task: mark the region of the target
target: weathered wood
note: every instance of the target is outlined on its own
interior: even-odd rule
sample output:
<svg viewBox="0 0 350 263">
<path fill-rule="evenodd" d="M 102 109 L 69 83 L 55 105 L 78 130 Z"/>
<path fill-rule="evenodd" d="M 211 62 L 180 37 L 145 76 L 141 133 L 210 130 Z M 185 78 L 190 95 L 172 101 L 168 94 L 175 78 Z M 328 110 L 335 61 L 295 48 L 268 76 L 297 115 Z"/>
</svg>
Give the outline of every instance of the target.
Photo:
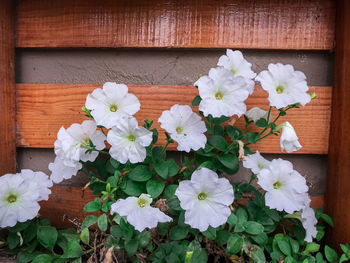
<svg viewBox="0 0 350 263">
<path fill-rule="evenodd" d="M 50 196 L 48 201 L 43 201 L 40 203 L 41 207 L 39 214 L 49 219 L 54 226 L 61 227 L 72 227 L 76 226 L 76 223 L 81 223 L 88 214 L 97 214 L 95 213 L 88 213 L 83 210 L 84 205 L 89 202 L 93 200 L 97 196 L 93 195 L 91 190 L 87 189 L 83 195 L 82 187 L 55 186 L 51 189 L 52 193 Z M 322 195 L 311 196 L 311 206 L 315 208 L 319 208 L 323 206 L 324 199 Z"/>
<path fill-rule="evenodd" d="M 15 17 L 14 14 L 15 10 L 14 1 L 10 0 L 0 1 L 0 115 L 0 176 L 6 173 L 11 173 L 15 172 L 16 166 L 16 141 L 15 118 L 15 92 L 14 69 L 14 52 L 15 48 L 14 33 L 14 21 Z"/>
<path fill-rule="evenodd" d="M 170 0 L 163 1 L 151 0 L 125 0 L 121 1 L 109 0 L 104 1 L 86 0 L 19 0 L 18 5 L 17 34 L 17 47 L 135 47 L 216 48 L 290 49 L 327 50 L 333 49 L 334 35 L 334 4 L 332 0 L 246 0 L 192 1 Z"/>
<path fill-rule="evenodd" d="M 350 128 L 350 115 L 349 111 L 350 93 L 350 18 L 350 1 L 344 0 L 338 0 L 337 5 L 336 44 L 335 57 L 334 80 L 334 84 L 331 121 L 328 166 L 327 188 L 326 197 L 326 210 L 333 219 L 335 225 L 328 236 L 336 247 L 341 243 L 348 243 L 350 239 L 350 193 L 349 189 L 350 181 L 350 138 L 349 134 Z"/>
<path fill-rule="evenodd" d="M 52 148 L 58 131 L 61 126 L 68 128 L 72 123 L 81 122 L 85 117 L 81 109 L 85 102 L 86 96 L 94 89 L 103 85 L 65 84 L 17 84 L 17 146 L 26 147 Z M 318 97 L 309 104 L 299 109 L 291 109 L 286 117 L 280 118 L 280 122 L 287 120 L 294 126 L 303 147 L 298 153 L 326 154 L 328 150 L 328 140 L 331 98 L 331 87 L 310 87 L 310 92 L 316 92 Z M 135 116 L 141 126 L 146 118 L 154 121 L 154 127 L 159 128 L 158 119 L 163 111 L 169 109 L 173 104 L 191 105 L 192 99 L 199 93 L 194 86 L 129 86 L 129 90 L 137 96 L 141 102 L 141 109 Z M 271 136 L 253 148 L 265 153 L 280 153 L 279 137 Z M 268 109 L 267 93 L 260 87 L 256 87 L 256 91 L 247 101 L 248 109 L 255 106 L 259 106 Z M 165 144 L 165 134 L 160 131 L 159 144 Z M 242 118 L 235 125 L 241 128 L 244 124 Z M 175 145 L 171 144 L 169 149 L 175 149 Z M 275 109 L 271 115 L 277 116 Z"/>
</svg>

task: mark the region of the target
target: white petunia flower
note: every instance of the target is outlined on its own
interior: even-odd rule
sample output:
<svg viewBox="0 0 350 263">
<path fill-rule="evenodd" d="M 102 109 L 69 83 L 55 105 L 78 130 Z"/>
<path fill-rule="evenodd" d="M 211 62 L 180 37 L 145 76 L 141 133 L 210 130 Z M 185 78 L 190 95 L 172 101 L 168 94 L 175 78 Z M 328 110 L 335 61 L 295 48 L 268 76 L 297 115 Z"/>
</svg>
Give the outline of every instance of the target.
<svg viewBox="0 0 350 263">
<path fill-rule="evenodd" d="M 172 218 L 168 216 L 157 208 L 151 207 L 152 199 L 149 194 L 141 194 L 140 197 L 129 197 L 125 199 L 120 199 L 115 202 L 111 207 L 111 215 L 117 213 L 121 216 L 125 216 L 127 221 L 137 230 L 141 232 L 147 228 L 153 228 L 157 226 L 159 222 L 168 222 L 172 221 Z"/>
<path fill-rule="evenodd" d="M 39 197 L 37 201 L 48 200 L 49 195 L 51 194 L 51 190 L 48 188 L 52 187 L 53 183 L 45 173 L 38 171 L 40 172 L 33 172 L 32 170 L 26 169 L 22 169 L 20 174 L 26 182 L 36 182 L 40 187 L 40 193 Z"/>
<path fill-rule="evenodd" d="M 25 180 L 23 176 L 19 173 L 17 174 L 7 174 L 0 177 L 0 228 L 10 227 L 14 226 L 18 222 L 24 222 L 28 220 L 33 219 L 37 214 L 40 208 L 38 201 L 41 196 L 41 191 L 40 186 L 37 182 L 33 181 L 29 181 Z"/>
<path fill-rule="evenodd" d="M 256 153 L 245 156 L 245 161 L 243 161 L 243 166 L 246 168 L 251 169 L 254 174 L 259 174 L 259 172 L 263 169 L 267 168 L 269 166 L 270 162 L 261 156 L 261 155 L 257 150 Z"/>
<path fill-rule="evenodd" d="M 262 118 L 267 119 L 268 115 L 268 111 L 265 111 L 261 109 L 258 107 L 254 107 L 247 111 L 245 115 L 246 115 L 248 119 L 253 120 L 255 122 Z M 270 113 L 269 119 L 272 119 L 272 115 Z"/>
<path fill-rule="evenodd" d="M 94 161 L 97 157 L 99 153 L 93 150 L 91 153 L 85 153 L 90 147 L 89 143 L 91 139 L 97 150 L 101 150 L 105 148 L 105 142 L 106 137 L 101 131 L 97 130 L 96 122 L 92 120 L 86 120 L 81 124 L 73 124 L 67 129 L 61 128 L 58 133 L 57 138 L 55 142 L 55 151 L 56 155 L 62 160 L 66 166 L 75 167 L 77 162 L 82 161 L 84 162 L 89 161 Z"/>
<path fill-rule="evenodd" d="M 207 139 L 204 133 L 206 131 L 205 122 L 201 120 L 200 116 L 193 112 L 189 106 L 177 105 L 177 104 L 172 106 L 170 110 L 163 111 L 161 116 L 158 120 L 161 124 L 161 128 L 165 129 L 170 135 L 172 139 L 178 143 L 177 149 L 180 151 L 184 151 L 188 152 L 192 149 L 196 151 L 197 150 L 204 147 L 207 141 Z"/>
<path fill-rule="evenodd" d="M 304 240 L 307 242 L 312 242 L 312 239 L 316 237 L 317 233 L 316 225 L 317 223 L 317 219 L 316 219 L 314 210 L 308 205 L 302 209 L 301 218 L 302 224 L 306 232 L 306 235 Z"/>
<path fill-rule="evenodd" d="M 240 76 L 244 77 L 246 80 L 248 89 L 250 94 L 253 93 L 254 89 L 254 84 L 255 84 L 253 80 L 256 76 L 256 72 L 255 74 L 251 69 L 252 64 L 245 60 L 242 53 L 241 52 L 237 50 L 233 51 L 231 49 L 227 49 L 226 51 L 226 55 L 224 55 L 220 57 L 217 65 L 220 66 L 224 67 L 225 69 L 230 70 L 235 77 Z"/>
<path fill-rule="evenodd" d="M 137 120 L 131 116 L 127 118 L 120 122 L 110 130 L 107 136 L 107 140 L 111 147 L 109 151 L 110 155 L 116 160 L 124 164 L 129 160 L 131 163 L 135 163 L 142 162 L 146 157 L 146 151 L 145 147 L 149 146 L 151 144 L 153 137 L 153 133 L 141 126 L 138 126 Z"/>
<path fill-rule="evenodd" d="M 97 88 L 90 94 L 87 97 L 85 105 L 87 109 L 91 110 L 91 114 L 99 125 L 103 126 L 107 128 L 111 128 L 119 122 L 122 118 L 130 116 L 134 114 L 139 111 L 140 107 L 140 103 L 136 96 L 128 92 L 128 87 L 123 84 L 117 84 L 113 82 L 107 82 L 103 85 L 103 89 Z"/>
<path fill-rule="evenodd" d="M 230 71 L 222 67 L 211 68 L 208 76 L 203 76 L 193 84 L 198 87 L 199 93 L 202 100 L 199 105 L 199 110 L 203 112 L 204 116 L 208 116 L 210 114 L 214 117 L 218 117 L 225 116 L 230 117 L 234 115 L 240 116 L 246 112 L 246 106 L 243 100 L 246 100 L 249 94 L 245 78 L 240 76 L 234 77 Z"/>
<path fill-rule="evenodd" d="M 302 72 L 294 70 L 293 66 L 289 65 L 284 65 L 279 63 L 277 64 L 269 64 L 268 71 L 262 71 L 256 78 L 257 81 L 260 81 L 262 88 L 268 92 L 269 94 L 268 100 L 270 101 L 270 105 L 275 107 L 279 109 L 287 106 L 292 104 L 299 103 L 304 106 L 312 99 L 308 93 L 307 94 L 308 88 L 306 80 L 306 76 Z"/>
<path fill-rule="evenodd" d="M 75 166 L 71 167 L 72 166 L 66 166 L 63 161 L 60 158 L 56 157 L 53 163 L 50 163 L 48 169 L 52 172 L 50 178 L 54 183 L 59 183 L 61 182 L 65 179 L 70 179 L 71 177 L 76 175 L 78 171 L 82 168 L 82 164 L 80 162 L 76 162 Z"/>
<path fill-rule="evenodd" d="M 265 198 L 266 205 L 271 208 L 279 211 L 283 210 L 290 214 L 294 212 L 294 211 L 298 211 L 305 207 L 306 195 L 308 189 L 305 178 L 300 175 L 297 171 L 293 170 L 293 165 L 288 161 L 280 159 L 273 159 L 267 169 L 262 169 L 258 175 L 257 174 L 258 181 L 257 183 L 266 191 Z"/>
<path fill-rule="evenodd" d="M 289 153 L 295 151 L 296 151 L 302 148 L 301 144 L 299 143 L 298 138 L 294 129 L 292 126 L 289 122 L 286 122 L 281 125 L 282 127 L 282 131 L 280 139 L 281 150 L 283 151 L 284 150 Z"/>
<path fill-rule="evenodd" d="M 193 173 L 190 180 L 181 181 L 175 193 L 179 200 L 181 208 L 185 210 L 185 223 L 203 232 L 210 226 L 215 228 L 227 222 L 227 220 L 231 213 L 229 206 L 234 202 L 234 191 L 232 186 L 226 178 L 218 178 L 218 175 L 212 170 L 205 168 L 201 168 Z"/>
</svg>

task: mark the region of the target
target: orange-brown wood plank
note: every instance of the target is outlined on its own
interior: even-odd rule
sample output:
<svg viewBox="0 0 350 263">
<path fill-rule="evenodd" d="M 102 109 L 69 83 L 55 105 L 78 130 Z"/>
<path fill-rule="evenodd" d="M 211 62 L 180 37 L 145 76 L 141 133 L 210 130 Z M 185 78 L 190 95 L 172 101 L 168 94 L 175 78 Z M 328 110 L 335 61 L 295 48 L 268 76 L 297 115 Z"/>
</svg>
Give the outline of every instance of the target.
<svg viewBox="0 0 350 263">
<path fill-rule="evenodd" d="M 83 195 L 82 187 L 56 186 L 51 189 L 52 193 L 50 196 L 48 201 L 43 201 L 40 203 L 41 207 L 39 214 L 49 219 L 54 226 L 61 227 L 75 227 L 77 223 L 81 223 L 88 214 L 97 214 L 95 213 L 88 213 L 83 210 L 84 205 L 92 200 L 96 197 L 89 189 L 85 190 Z M 311 206 L 315 208 L 323 207 L 324 200 L 323 195 L 316 195 L 311 197 Z"/>
<path fill-rule="evenodd" d="M 10 0 L 0 1 L 0 176 L 6 173 L 13 173 L 16 169 L 16 141 L 15 118 L 15 91 L 14 68 L 14 52 L 15 48 L 14 33 L 14 24 L 15 10 L 14 1 Z"/>
<path fill-rule="evenodd" d="M 80 122 L 85 118 L 81 108 L 85 103 L 86 96 L 94 89 L 103 85 L 81 84 L 17 84 L 17 147 L 29 147 L 52 148 L 58 131 L 61 126 L 68 128 L 72 123 Z M 280 118 L 280 122 L 287 120 L 294 126 L 303 147 L 298 153 L 326 154 L 328 150 L 328 140 L 331 98 L 331 87 L 320 86 L 322 87 L 310 87 L 310 92 L 316 92 L 318 97 L 306 106 L 299 109 L 293 109 L 288 112 L 287 116 Z M 192 100 L 198 93 L 197 89 L 192 86 L 129 86 L 129 91 L 135 94 L 141 101 L 141 109 L 135 116 L 141 126 L 145 119 L 154 120 L 154 127 L 160 128 L 157 121 L 163 111 L 169 109 L 173 104 L 191 105 Z M 256 106 L 268 109 L 267 93 L 260 87 L 256 87 L 254 94 L 246 101 L 249 108 Z M 265 153 L 280 153 L 279 137 L 271 136 L 253 148 Z M 159 143 L 164 144 L 166 138 L 160 129 Z M 242 128 L 243 124 L 243 117 L 235 125 Z M 174 150 L 176 146 L 172 144 L 168 148 Z M 277 111 L 272 111 L 272 116 L 277 116 Z"/>
<path fill-rule="evenodd" d="M 198 48 L 239 48 L 328 50 L 333 49 L 335 10 L 333 0 L 216 0 L 192 1 L 170 0 L 124 0 L 120 1 L 110 0 L 101 1 L 91 0 L 19 0 L 18 5 L 17 30 L 17 47 L 153 47 Z"/>
<path fill-rule="evenodd" d="M 333 104 L 330 133 L 330 143 L 328 159 L 328 169 L 326 199 L 326 210 L 334 221 L 334 227 L 327 236 L 333 243 L 334 247 L 339 247 L 339 243 L 349 243 L 350 239 L 350 145 L 350 139 L 349 135 L 350 127 L 350 114 L 349 110 L 350 94 L 350 15 L 350 1 L 346 0 L 339 0 L 337 3 L 337 23 L 336 36 L 337 44 L 335 52 L 334 85 L 332 106 Z"/>
</svg>

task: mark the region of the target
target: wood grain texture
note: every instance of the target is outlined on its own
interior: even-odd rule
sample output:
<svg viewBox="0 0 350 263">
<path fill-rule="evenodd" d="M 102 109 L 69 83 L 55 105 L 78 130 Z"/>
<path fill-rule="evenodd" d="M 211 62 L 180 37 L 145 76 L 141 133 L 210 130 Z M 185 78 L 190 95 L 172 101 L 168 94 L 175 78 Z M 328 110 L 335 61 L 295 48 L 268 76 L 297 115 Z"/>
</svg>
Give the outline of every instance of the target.
<svg viewBox="0 0 350 263">
<path fill-rule="evenodd" d="M 79 84 L 17 84 L 17 147 L 29 147 L 52 148 L 58 131 L 61 126 L 68 128 L 72 123 L 80 122 L 85 118 L 81 108 L 85 103 L 86 96 L 94 89 L 103 85 Z M 281 118 L 280 122 L 287 120 L 294 126 L 303 147 L 298 153 L 324 154 L 328 152 L 328 140 L 331 97 L 331 87 L 310 87 L 310 92 L 316 92 L 318 97 L 305 107 L 290 110 L 286 117 Z M 173 104 L 191 105 L 192 99 L 199 93 L 194 86 L 129 86 L 129 91 L 135 94 L 141 102 L 141 109 L 135 116 L 141 126 L 144 119 L 154 120 L 154 127 L 159 128 L 157 121 L 163 111 L 169 109 Z M 260 87 L 256 87 L 254 94 L 246 101 L 249 108 L 257 106 L 268 110 L 267 93 Z M 265 153 L 280 153 L 279 137 L 271 136 L 253 148 Z M 164 144 L 166 139 L 160 129 L 159 143 Z M 235 124 L 242 129 L 243 123 L 243 117 Z M 173 150 L 177 147 L 173 144 L 168 148 Z M 277 116 L 277 111 L 272 111 L 272 116 Z"/>
<path fill-rule="evenodd" d="M 87 0 L 19 0 L 18 5 L 17 34 L 17 47 L 108 47 L 207 48 L 239 48 L 327 50 L 333 49 L 334 37 L 334 4 L 332 0 L 220 0 L 216 1 L 208 0 L 192 1 L 170 0 L 124 0 L 120 1 L 110 0 L 103 1 Z"/>
<path fill-rule="evenodd" d="M 0 1 L 0 115 L 0 176 L 6 173 L 11 173 L 15 172 L 16 166 L 16 140 L 15 117 L 15 92 L 14 69 L 14 52 L 15 48 L 14 33 L 14 21 L 15 17 L 14 14 L 15 10 L 14 1 L 10 0 Z"/>
<path fill-rule="evenodd" d="M 338 247 L 339 243 L 348 243 L 350 239 L 350 193 L 349 189 L 350 181 L 350 138 L 349 134 L 350 128 L 350 115 L 349 111 L 350 93 L 350 16 L 350 1 L 345 0 L 337 1 L 337 21 L 336 38 L 337 44 L 335 52 L 334 84 L 333 97 L 333 108 L 331 120 L 330 139 L 330 143 L 328 159 L 328 169 L 326 199 L 326 210 L 333 219 L 335 225 L 328 236 L 333 243 L 334 247 Z"/>
<path fill-rule="evenodd" d="M 88 189 L 84 191 L 84 195 L 81 187 L 54 186 L 51 190 L 52 190 L 52 194 L 50 196 L 48 201 L 43 201 L 40 203 L 41 207 L 39 214 L 49 219 L 54 226 L 59 227 L 76 227 L 75 223 L 81 223 L 88 214 L 97 214 L 95 213 L 88 213 L 83 210 L 84 205 L 89 202 L 93 200 L 97 196 L 93 195 L 91 190 Z M 311 206 L 315 208 L 323 207 L 324 200 L 323 195 L 316 195 L 311 197 Z"/>
</svg>

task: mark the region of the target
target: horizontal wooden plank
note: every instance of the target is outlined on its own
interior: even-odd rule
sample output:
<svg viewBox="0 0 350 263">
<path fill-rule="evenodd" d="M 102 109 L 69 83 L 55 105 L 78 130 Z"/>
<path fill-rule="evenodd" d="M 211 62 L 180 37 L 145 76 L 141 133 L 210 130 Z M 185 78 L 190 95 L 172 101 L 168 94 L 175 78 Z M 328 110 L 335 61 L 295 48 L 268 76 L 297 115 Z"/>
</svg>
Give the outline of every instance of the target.
<svg viewBox="0 0 350 263">
<path fill-rule="evenodd" d="M 17 146 L 24 147 L 52 148 L 58 131 L 61 126 L 68 128 L 72 123 L 81 122 L 85 117 L 81 109 L 85 102 L 87 94 L 101 85 L 86 84 L 17 84 Z M 280 122 L 288 120 L 295 128 L 303 148 L 298 153 L 326 154 L 328 149 L 328 141 L 331 99 L 331 87 L 320 86 L 322 87 L 310 87 L 311 92 L 316 92 L 318 97 L 305 107 L 290 110 L 286 117 L 280 118 Z M 173 104 L 191 105 L 191 100 L 199 93 L 194 86 L 137 86 L 129 85 L 129 90 L 141 100 L 141 109 L 135 116 L 141 125 L 145 119 L 154 120 L 154 127 L 160 129 L 157 121 L 163 111 L 169 109 Z M 268 109 L 267 93 L 260 87 L 256 87 L 254 94 L 246 101 L 249 108 L 257 106 Z M 280 153 L 279 137 L 271 136 L 253 148 L 265 153 Z M 165 135 L 160 133 L 159 144 L 165 144 Z M 243 123 L 243 117 L 235 124 L 242 129 Z M 171 144 L 169 149 L 175 150 L 176 145 Z M 272 115 L 277 116 L 277 112 L 272 110 Z"/>
<path fill-rule="evenodd" d="M 40 203 L 41 207 L 39 214 L 49 219 L 52 223 L 54 225 L 58 227 L 72 227 L 76 226 L 76 223 L 81 223 L 85 217 L 89 214 L 95 214 L 93 213 L 88 213 L 83 210 L 84 205 L 89 202 L 93 200 L 96 196 L 88 189 L 83 192 L 81 187 L 57 186 L 52 187 L 52 193 L 50 196 L 48 201 L 43 201 Z M 311 206 L 315 208 L 323 207 L 324 201 L 323 195 L 316 195 L 311 197 Z"/>
<path fill-rule="evenodd" d="M 86 0 L 19 0 L 18 4 L 17 31 L 17 47 L 153 47 L 162 48 L 166 47 L 187 48 L 238 48 L 328 50 L 333 49 L 334 35 L 335 6 L 332 0 L 224 0 L 214 1 L 210 0 L 196 1 L 167 0 L 163 1 L 153 0 L 125 0 L 121 1 L 109 0 L 104 1 Z"/>
</svg>

